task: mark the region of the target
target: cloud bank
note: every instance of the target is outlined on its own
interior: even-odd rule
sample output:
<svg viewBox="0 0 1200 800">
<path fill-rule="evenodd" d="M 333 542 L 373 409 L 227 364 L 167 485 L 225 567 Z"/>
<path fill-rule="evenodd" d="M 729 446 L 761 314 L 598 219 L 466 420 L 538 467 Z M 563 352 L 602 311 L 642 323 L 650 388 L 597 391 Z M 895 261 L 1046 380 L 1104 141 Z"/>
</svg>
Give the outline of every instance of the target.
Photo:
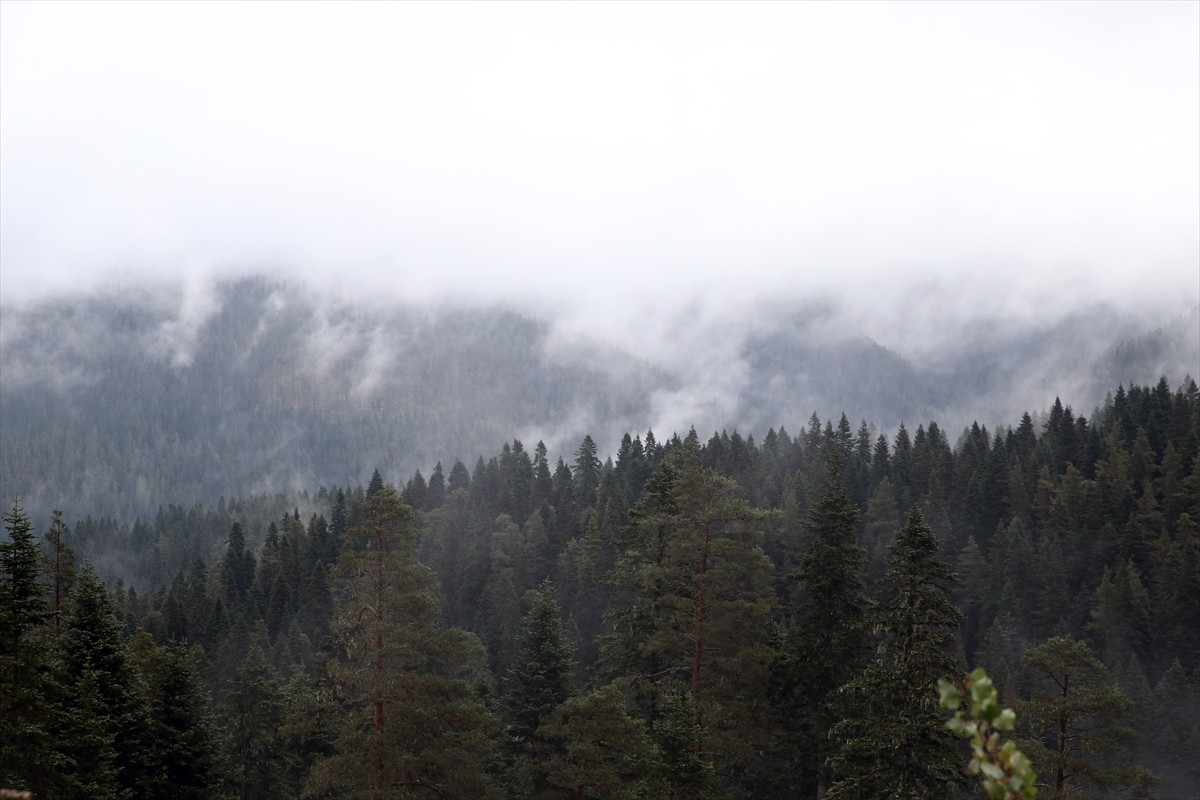
<svg viewBox="0 0 1200 800">
<path fill-rule="evenodd" d="M 639 344 L 661 314 L 737 315 L 773 298 L 838 296 L 872 335 L 925 345 L 933 328 L 986 314 L 1035 316 L 1094 301 L 1182 306 L 1197 301 L 1200 257 L 1200 8 L 1184 3 L 1024 4 L 170 4 L 5 2 L 0 19 L 0 291 L 7 301 L 130 276 L 192 275 L 270 269 L 366 295 L 421 301 L 508 302 L 560 317 L 560 324 Z"/>
</svg>

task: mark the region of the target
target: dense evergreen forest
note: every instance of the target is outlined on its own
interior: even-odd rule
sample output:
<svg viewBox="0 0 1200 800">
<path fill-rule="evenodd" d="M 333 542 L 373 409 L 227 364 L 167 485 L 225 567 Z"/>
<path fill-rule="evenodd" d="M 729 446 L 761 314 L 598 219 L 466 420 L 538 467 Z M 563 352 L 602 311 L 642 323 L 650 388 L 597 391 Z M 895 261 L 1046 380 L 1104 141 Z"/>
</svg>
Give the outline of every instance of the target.
<svg viewBox="0 0 1200 800">
<path fill-rule="evenodd" d="M 811 418 L 803 430 L 770 429 L 760 441 L 735 433 L 625 436 L 611 460 L 585 435 L 568 461 L 514 439 L 492 456 L 439 464 L 391 484 L 376 470 L 367 486 L 330 485 L 298 493 L 264 493 L 254 480 L 214 505 L 164 503 L 150 520 L 68 506 L 37 531 L 19 502 L 5 516 L 9 537 L 0 550 L 0 782 L 49 798 L 801 798 L 958 797 L 978 792 L 961 776 L 967 753 L 945 728 L 934 683 L 982 664 L 1018 715 L 1018 739 L 1039 773 L 1040 797 L 1196 797 L 1200 767 L 1200 389 L 1189 379 L 1118 387 L 1090 419 L 1059 403 L 993 431 L 975 424 L 956 435 L 932 423 L 879 436 L 867 422 Z"/>
<path fill-rule="evenodd" d="M 604 329 L 573 337 L 560 333 L 554 321 L 499 307 L 420 307 L 392 299 L 352 303 L 304 285 L 259 276 L 194 285 L 141 285 L 6 306 L 0 312 L 0 497 L 20 496 L 31 517 L 43 526 L 54 508 L 131 520 L 153 518 L 160 504 L 214 504 L 217 499 L 358 483 L 377 468 L 385 475 L 404 475 L 458 458 L 468 463 L 507 440 L 544 441 L 552 453 L 570 454 L 586 433 L 595 436 L 602 452 L 615 453 L 622 432 L 669 424 L 668 430 L 739 428 L 745 436 L 815 413 L 834 418 L 844 410 L 893 435 L 901 422 L 934 419 L 952 432 L 973 421 L 1007 425 L 1026 408 L 1043 408 L 1057 392 L 1090 411 L 1119 383 L 1153 383 L 1161 375 L 1195 374 L 1200 358 L 1200 308 L 1181 318 L 1142 317 L 1099 306 L 1024 324 L 986 318 L 966 330 L 940 330 L 943 347 L 925 359 L 864 336 L 833 302 L 782 303 L 720 324 L 684 315 L 646 326 L 658 356 L 651 362 L 608 341 Z"/>
</svg>

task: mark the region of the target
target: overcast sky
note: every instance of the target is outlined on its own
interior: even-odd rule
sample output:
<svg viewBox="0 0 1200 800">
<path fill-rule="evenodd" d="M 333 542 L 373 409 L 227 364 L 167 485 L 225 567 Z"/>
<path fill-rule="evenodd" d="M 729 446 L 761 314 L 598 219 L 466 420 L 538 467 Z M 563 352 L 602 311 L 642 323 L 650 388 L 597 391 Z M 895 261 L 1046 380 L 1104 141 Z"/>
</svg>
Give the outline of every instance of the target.
<svg viewBox="0 0 1200 800">
<path fill-rule="evenodd" d="M 862 309 L 902 306 L 907 292 L 958 299 L 960 317 L 984 304 L 1014 313 L 1055 307 L 1064 296 L 1196 305 L 1200 294 L 1200 3 L 479 3 L 4 2 L 0 6 L 0 296 L 4 301 L 84 285 L 114 273 L 200 274 L 266 267 L 421 299 L 450 296 L 522 302 L 533 313 L 565 308 L 589 326 L 700 298 L 710 310 L 825 289 L 862 299 Z"/>
</svg>

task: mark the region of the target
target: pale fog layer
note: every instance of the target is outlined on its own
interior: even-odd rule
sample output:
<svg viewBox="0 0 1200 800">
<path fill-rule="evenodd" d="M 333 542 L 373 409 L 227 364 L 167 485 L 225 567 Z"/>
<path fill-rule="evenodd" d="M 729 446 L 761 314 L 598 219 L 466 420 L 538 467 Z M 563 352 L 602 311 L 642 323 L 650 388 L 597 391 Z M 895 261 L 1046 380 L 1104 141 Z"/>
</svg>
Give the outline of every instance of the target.
<svg viewBox="0 0 1200 800">
<path fill-rule="evenodd" d="M 1079 4 L 204 4 L 6 3 L 0 6 L 0 299 L 5 304 L 125 282 L 174 284 L 161 346 L 171 351 L 210 313 L 212 279 L 264 271 L 296 281 L 341 304 L 510 307 L 554 323 L 549 355 L 567 360 L 616 348 L 670 370 L 681 382 L 653 397 L 655 430 L 735 426 L 727 411 L 748 380 L 743 344 L 793 314 L 808 317 L 806 335 L 835 342 L 863 335 L 930 370 L 972 347 L 1072 319 L 1082 331 L 1093 309 L 1108 308 L 1125 320 L 1186 318 L 1200 295 L 1200 5 L 1144 2 Z M 1113 343 L 1099 336 L 1080 342 L 1050 342 L 1028 379 L 970 412 L 998 422 L 1075 392 L 1092 357 Z M 389 363 L 381 342 L 371 364 Z"/>
</svg>

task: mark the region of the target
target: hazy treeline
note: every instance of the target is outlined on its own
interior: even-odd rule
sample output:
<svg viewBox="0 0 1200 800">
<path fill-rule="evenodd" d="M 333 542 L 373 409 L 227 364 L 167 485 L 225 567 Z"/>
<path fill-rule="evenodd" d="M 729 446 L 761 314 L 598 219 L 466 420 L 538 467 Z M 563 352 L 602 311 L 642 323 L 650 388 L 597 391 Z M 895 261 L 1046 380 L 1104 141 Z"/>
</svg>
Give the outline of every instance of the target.
<svg viewBox="0 0 1200 800">
<path fill-rule="evenodd" d="M 1192 372 L 1200 362 L 1200 312 L 1164 325 L 1097 307 L 1041 323 L 1017 325 L 998 319 L 981 330 L 941 331 L 947 341 L 917 359 L 861 336 L 831 303 L 759 309 L 744 318 L 717 322 L 680 315 L 646 324 L 642 350 L 622 351 L 609 331 L 566 336 L 553 308 L 541 320 L 502 309 L 447 307 L 431 310 L 394 302 L 351 304 L 312 289 L 259 277 L 177 288 L 147 285 L 2 309 L 0 326 L 0 495 L 19 496 L 34 519 L 44 523 L 53 507 L 84 508 L 97 515 L 150 521 L 160 504 L 194 505 L 231 497 L 360 482 L 377 466 L 385 474 L 409 474 L 440 459 L 473 458 L 514 437 L 545 442 L 552 453 L 568 453 L 590 431 L 603 453 L 615 453 L 619 432 L 653 426 L 656 430 L 717 429 L 731 425 L 760 436 L 779 421 L 852 411 L 892 434 L 902 421 L 937 419 L 953 431 L 973 419 L 1007 422 L 1015 411 L 1044 404 L 1056 391 L 1091 410 L 1114 385 Z"/>
<path fill-rule="evenodd" d="M 494 456 L 415 473 L 392 488 L 377 472 L 367 487 L 326 487 L 304 496 L 262 495 L 206 507 L 165 506 L 151 523 L 85 517 L 68 528 L 57 519 L 40 551 L 19 508 L 10 514 L 3 558 L 6 692 L 2 780 L 57 796 L 195 796 L 216 791 L 232 797 L 359 796 L 666 797 L 878 796 L 878 786 L 917 785 L 929 796 L 957 796 L 962 756 L 941 730 L 932 680 L 983 664 L 1019 713 L 1025 745 L 1053 798 L 1076 790 L 1186 798 L 1200 782 L 1200 633 L 1200 391 L 1190 381 L 1120 388 L 1092 420 L 1056 402 L 1037 427 L 1028 413 L 1010 429 L 968 428 L 953 440 L 935 423 L 874 437 L 869 425 L 813 418 L 803 431 L 771 430 L 760 442 L 735 434 L 624 437 L 615 459 L 603 462 L 588 435 L 568 462 L 514 439 Z M 108 592 L 78 559 L 128 571 Z M 1081 748 L 1056 749 L 1062 719 Z"/>
</svg>

